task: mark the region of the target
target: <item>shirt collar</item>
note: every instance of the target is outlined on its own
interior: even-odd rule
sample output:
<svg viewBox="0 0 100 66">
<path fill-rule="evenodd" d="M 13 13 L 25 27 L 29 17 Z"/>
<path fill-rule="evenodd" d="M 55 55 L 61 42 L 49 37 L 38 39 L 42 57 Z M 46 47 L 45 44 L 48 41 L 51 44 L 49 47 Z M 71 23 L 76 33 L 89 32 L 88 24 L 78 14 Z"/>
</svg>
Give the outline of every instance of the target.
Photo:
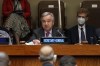
<svg viewBox="0 0 100 66">
<path fill-rule="evenodd" d="M 48 32 L 51 34 L 52 34 L 52 29 Z M 46 33 L 47 33 L 47 31 L 43 31 Z"/>
<path fill-rule="evenodd" d="M 82 27 L 79 25 L 78 24 L 78 28 L 83 28 L 84 30 L 85 26 L 85 23 Z"/>
</svg>

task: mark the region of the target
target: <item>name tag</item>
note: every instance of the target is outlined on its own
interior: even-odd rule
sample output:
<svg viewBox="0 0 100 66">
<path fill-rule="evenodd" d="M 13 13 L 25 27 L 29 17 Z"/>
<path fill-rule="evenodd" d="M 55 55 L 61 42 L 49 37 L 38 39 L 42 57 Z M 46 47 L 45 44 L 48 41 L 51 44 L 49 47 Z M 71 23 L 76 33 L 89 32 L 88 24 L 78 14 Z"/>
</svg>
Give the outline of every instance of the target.
<svg viewBox="0 0 100 66">
<path fill-rule="evenodd" d="M 51 38 L 53 37 L 47 38 L 44 37 L 40 39 L 41 43 L 45 44 L 49 43 L 47 44 L 57 44 L 61 43 L 59 44 L 63 43 L 67 43 L 67 40 L 69 39 L 65 38 L 61 38 L 59 37 L 60 38 L 56 37 Z"/>
</svg>

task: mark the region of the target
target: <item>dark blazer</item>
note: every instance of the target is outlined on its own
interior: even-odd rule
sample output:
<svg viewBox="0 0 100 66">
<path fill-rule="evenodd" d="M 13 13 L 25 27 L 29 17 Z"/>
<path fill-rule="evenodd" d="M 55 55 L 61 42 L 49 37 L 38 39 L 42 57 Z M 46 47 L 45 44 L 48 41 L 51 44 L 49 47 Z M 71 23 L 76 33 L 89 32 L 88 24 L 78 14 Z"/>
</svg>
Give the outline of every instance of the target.
<svg viewBox="0 0 100 66">
<path fill-rule="evenodd" d="M 70 41 L 69 39 L 69 43 L 75 44 L 73 43 L 79 43 L 79 36 L 78 29 L 78 25 L 75 26 L 71 28 L 67 31 L 67 37 L 69 37 Z M 88 43 L 92 43 L 91 42 L 95 44 L 97 41 L 95 28 L 92 27 L 88 25 L 86 25 L 86 38 L 88 42 Z M 93 37 L 93 39 L 90 38 Z"/>
<path fill-rule="evenodd" d="M 42 66 L 55 66 L 49 62 L 44 62 Z"/>
<path fill-rule="evenodd" d="M 39 28 L 35 30 L 34 29 L 32 37 L 30 38 L 28 42 L 32 41 L 34 39 L 40 39 L 41 37 L 45 37 L 45 34 L 43 28 Z M 64 33 L 59 29 L 54 27 L 53 26 L 52 33 L 52 37 L 62 37 L 62 35 L 61 35 L 62 34 Z M 58 32 L 61 32 L 61 34 L 60 34 L 60 33 Z M 59 31 L 58 31 L 58 30 L 59 30 Z"/>
</svg>

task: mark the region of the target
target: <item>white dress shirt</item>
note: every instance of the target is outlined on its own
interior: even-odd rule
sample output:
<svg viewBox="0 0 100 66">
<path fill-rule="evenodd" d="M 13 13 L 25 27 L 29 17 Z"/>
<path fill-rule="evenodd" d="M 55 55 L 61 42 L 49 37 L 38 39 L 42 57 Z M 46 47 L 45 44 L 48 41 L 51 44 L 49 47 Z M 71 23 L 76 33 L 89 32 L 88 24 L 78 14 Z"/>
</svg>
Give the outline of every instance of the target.
<svg viewBox="0 0 100 66">
<path fill-rule="evenodd" d="M 86 32 L 85 23 L 82 27 L 80 26 L 78 24 L 78 28 L 79 38 L 79 43 L 81 43 L 81 28 L 83 28 L 84 33 L 85 37 L 85 38 L 87 41 L 86 36 Z"/>
</svg>

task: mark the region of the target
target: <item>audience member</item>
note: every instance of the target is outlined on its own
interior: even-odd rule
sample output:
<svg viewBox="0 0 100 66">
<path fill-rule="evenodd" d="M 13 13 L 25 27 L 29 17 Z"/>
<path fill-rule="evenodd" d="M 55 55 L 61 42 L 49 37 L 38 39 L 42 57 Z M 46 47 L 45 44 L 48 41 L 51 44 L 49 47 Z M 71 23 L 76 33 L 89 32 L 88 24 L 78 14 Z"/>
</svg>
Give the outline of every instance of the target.
<svg viewBox="0 0 100 66">
<path fill-rule="evenodd" d="M 60 66 L 77 66 L 76 61 L 76 59 L 74 57 L 70 56 L 63 56 L 62 58 L 61 56 L 60 62 Z"/>
<path fill-rule="evenodd" d="M 92 27 L 86 24 L 86 21 L 87 23 L 89 13 L 87 9 L 83 8 L 81 8 L 77 13 L 77 19 L 78 25 L 75 26 L 69 29 L 67 33 L 69 33 L 67 35 L 70 39 L 70 41 L 69 42 L 73 44 L 76 43 L 96 43 L 97 41 L 96 35 L 96 31 L 95 28 Z"/>
<path fill-rule="evenodd" d="M 3 18 L 7 18 L 6 19 L 4 22 L 4 27 L 5 27 L 10 31 L 11 28 L 14 32 L 13 32 L 17 42 L 19 45 L 19 38 L 23 38 L 30 32 L 29 28 L 30 24 L 30 22 L 28 18 L 29 18 L 31 13 L 30 12 L 30 6 L 27 0 L 3 0 L 2 10 Z"/>
<path fill-rule="evenodd" d="M 10 66 L 10 63 L 9 58 L 7 54 L 3 52 L 0 52 L 0 66 Z"/>
<path fill-rule="evenodd" d="M 40 50 L 40 57 L 39 58 L 42 63 L 42 66 L 54 66 L 54 61 L 56 61 L 56 56 L 54 55 L 54 51 L 52 47 L 48 45 L 43 46 Z"/>
</svg>

